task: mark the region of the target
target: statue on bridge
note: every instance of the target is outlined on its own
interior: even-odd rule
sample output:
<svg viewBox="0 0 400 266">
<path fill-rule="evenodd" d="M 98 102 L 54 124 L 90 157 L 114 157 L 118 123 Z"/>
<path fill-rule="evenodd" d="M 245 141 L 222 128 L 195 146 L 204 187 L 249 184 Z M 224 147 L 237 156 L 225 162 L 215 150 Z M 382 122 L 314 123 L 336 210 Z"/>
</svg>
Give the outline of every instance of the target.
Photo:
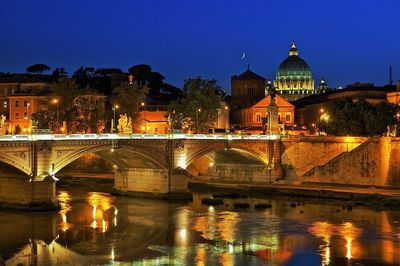
<svg viewBox="0 0 400 266">
<path fill-rule="evenodd" d="M 6 116 L 4 116 L 3 113 L 0 117 L 0 128 L 3 128 L 5 124 Z"/>
<path fill-rule="evenodd" d="M 132 132 L 132 119 L 125 114 L 120 114 L 120 118 L 118 120 L 118 124 L 117 128 L 119 133 L 131 134 Z"/>
<path fill-rule="evenodd" d="M 5 125 L 6 116 L 4 116 L 3 113 L 0 117 L 0 135 L 2 135 L 6 134 L 6 130 Z"/>
</svg>

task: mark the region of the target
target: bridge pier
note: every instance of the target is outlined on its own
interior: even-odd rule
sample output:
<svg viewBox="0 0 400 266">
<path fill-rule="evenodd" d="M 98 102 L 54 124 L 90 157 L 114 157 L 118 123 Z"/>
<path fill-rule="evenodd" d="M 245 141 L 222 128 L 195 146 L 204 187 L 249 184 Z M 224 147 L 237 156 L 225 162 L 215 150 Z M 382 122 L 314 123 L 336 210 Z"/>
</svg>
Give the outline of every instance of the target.
<svg viewBox="0 0 400 266">
<path fill-rule="evenodd" d="M 0 193 L 0 207 L 5 208 L 16 209 L 28 211 L 42 211 L 55 210 L 59 207 L 56 198 L 55 182 L 50 176 L 41 181 L 35 181 L 31 179 L 27 179 L 26 176 L 21 177 L 5 177 L 1 178 Z"/>
<path fill-rule="evenodd" d="M 183 174 L 171 172 L 167 169 L 137 168 L 123 168 L 121 169 L 117 169 L 115 173 L 115 189 L 117 194 L 139 196 L 158 198 L 172 198 L 187 197 L 188 195 L 185 178 Z"/>
</svg>

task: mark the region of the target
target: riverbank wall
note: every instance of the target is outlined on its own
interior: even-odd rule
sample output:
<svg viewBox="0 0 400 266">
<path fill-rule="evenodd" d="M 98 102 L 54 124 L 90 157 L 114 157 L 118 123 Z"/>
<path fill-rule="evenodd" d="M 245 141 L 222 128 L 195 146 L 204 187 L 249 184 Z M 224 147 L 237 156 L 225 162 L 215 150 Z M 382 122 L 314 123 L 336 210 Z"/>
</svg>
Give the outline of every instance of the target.
<svg viewBox="0 0 400 266">
<path fill-rule="evenodd" d="M 283 179 L 291 183 L 323 183 L 355 185 L 372 186 L 400 186 L 400 138 L 394 138 L 378 137 L 372 138 L 350 137 L 308 137 L 300 139 L 283 140 L 281 144 L 281 161 L 282 165 Z"/>
</svg>

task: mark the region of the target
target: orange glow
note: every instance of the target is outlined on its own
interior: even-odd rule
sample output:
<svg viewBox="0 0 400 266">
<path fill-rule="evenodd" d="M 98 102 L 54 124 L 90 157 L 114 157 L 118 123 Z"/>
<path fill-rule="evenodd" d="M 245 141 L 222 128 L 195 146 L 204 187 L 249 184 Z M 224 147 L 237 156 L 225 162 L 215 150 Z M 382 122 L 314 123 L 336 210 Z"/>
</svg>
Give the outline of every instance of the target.
<svg viewBox="0 0 400 266">
<path fill-rule="evenodd" d="M 358 228 L 353 225 L 353 223 L 347 222 L 343 224 L 342 225 L 342 226 L 338 228 L 338 230 L 341 235 L 346 241 L 346 256 L 348 260 L 349 260 L 354 257 L 355 250 L 354 249 L 353 240 L 357 239 L 361 233 L 361 229 Z"/>
<path fill-rule="evenodd" d="M 58 194 L 57 198 L 60 204 L 61 208 L 62 209 L 58 212 L 61 216 L 62 220 L 60 225 L 60 229 L 65 232 L 66 231 L 71 227 L 71 224 L 68 223 L 67 218 L 67 213 L 72 210 L 72 207 L 70 203 L 71 199 L 71 195 L 67 192 L 63 191 Z"/>
<path fill-rule="evenodd" d="M 222 253 L 219 259 L 220 264 L 224 266 L 230 266 L 234 265 L 234 261 L 233 254 L 232 254 L 228 252 L 223 252 L 225 253 Z"/>
<path fill-rule="evenodd" d="M 199 246 L 201 247 L 197 248 L 196 256 L 195 258 L 196 266 L 202 266 L 206 265 L 206 254 L 205 250 L 203 246 Z"/>
<path fill-rule="evenodd" d="M 112 198 L 108 195 L 102 193 L 92 192 L 93 193 L 89 193 L 89 197 L 87 199 L 88 203 L 93 207 L 92 212 L 92 220 L 93 220 L 90 226 L 93 228 L 97 228 L 98 226 L 98 221 L 101 221 L 101 226 L 102 232 L 106 232 L 108 229 L 108 221 L 106 221 L 105 217 L 107 217 L 105 212 L 111 208 L 112 206 Z M 116 220 L 114 223 L 116 224 Z"/>
</svg>

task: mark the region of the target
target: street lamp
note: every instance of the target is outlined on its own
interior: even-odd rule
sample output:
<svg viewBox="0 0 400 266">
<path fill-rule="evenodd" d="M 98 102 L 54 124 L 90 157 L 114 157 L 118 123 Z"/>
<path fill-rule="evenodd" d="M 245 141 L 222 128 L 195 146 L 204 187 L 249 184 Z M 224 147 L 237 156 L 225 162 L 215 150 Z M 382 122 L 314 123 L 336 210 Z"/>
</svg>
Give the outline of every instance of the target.
<svg viewBox="0 0 400 266">
<path fill-rule="evenodd" d="M 196 132 L 198 135 L 199 131 L 199 114 L 201 111 L 201 110 L 199 107 L 196 111 Z"/>
<path fill-rule="evenodd" d="M 228 132 L 229 120 L 229 108 L 230 107 L 226 106 L 224 108 L 226 112 L 226 125 L 225 132 L 228 133 L 230 132 Z"/>
<path fill-rule="evenodd" d="M 58 99 L 54 99 L 52 100 L 53 104 L 57 105 L 56 106 L 56 116 L 57 126 L 59 123 L 59 119 L 58 104 L 59 103 Z"/>
<path fill-rule="evenodd" d="M 115 127 L 116 123 L 115 121 L 116 117 L 116 111 L 119 107 L 118 105 L 114 105 L 112 108 L 113 114 L 113 119 L 111 123 L 111 133 L 114 133 L 115 131 L 115 129 L 114 129 L 116 126 Z"/>
<path fill-rule="evenodd" d="M 30 103 L 27 103 L 26 110 L 26 117 L 25 118 L 27 122 L 27 128 L 29 128 L 29 120 L 28 122 L 29 118 L 29 109 Z"/>
<path fill-rule="evenodd" d="M 147 134 L 147 113 L 145 107 L 145 102 L 141 102 L 142 111 L 144 111 L 144 133 Z M 143 130 L 143 127 L 142 128 Z"/>
</svg>

